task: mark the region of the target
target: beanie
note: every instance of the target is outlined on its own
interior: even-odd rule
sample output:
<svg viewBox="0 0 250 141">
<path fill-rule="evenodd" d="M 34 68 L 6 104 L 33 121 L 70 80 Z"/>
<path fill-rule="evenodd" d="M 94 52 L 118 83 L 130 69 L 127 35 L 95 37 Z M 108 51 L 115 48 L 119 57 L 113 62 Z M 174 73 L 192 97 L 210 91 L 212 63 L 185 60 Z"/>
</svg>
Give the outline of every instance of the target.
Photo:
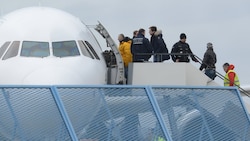
<svg viewBox="0 0 250 141">
<path fill-rule="evenodd" d="M 209 42 L 208 44 L 207 42 L 207 48 L 212 48 L 213 46 L 213 44 Z"/>
<path fill-rule="evenodd" d="M 186 39 L 186 37 L 185 33 L 181 33 L 180 35 L 180 39 Z"/>
</svg>

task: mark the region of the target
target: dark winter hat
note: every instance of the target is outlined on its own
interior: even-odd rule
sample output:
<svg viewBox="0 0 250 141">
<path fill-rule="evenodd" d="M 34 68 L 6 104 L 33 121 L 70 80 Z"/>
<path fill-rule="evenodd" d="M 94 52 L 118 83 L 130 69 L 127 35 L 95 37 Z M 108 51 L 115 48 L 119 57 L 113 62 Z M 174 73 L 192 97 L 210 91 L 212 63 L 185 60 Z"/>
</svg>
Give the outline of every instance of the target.
<svg viewBox="0 0 250 141">
<path fill-rule="evenodd" d="M 212 48 L 213 46 L 213 44 L 209 42 L 208 44 L 207 42 L 207 48 Z"/>
<path fill-rule="evenodd" d="M 185 33 L 181 33 L 180 35 L 180 39 L 186 39 L 186 37 Z"/>
</svg>

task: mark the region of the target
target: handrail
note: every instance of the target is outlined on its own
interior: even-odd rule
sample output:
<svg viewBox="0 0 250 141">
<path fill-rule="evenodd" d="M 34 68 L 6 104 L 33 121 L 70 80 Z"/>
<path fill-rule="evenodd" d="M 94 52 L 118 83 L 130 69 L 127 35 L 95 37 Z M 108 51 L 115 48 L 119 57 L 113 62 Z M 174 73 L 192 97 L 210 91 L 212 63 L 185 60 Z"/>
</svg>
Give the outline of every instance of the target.
<svg viewBox="0 0 250 141">
<path fill-rule="evenodd" d="M 245 90 L 241 87 L 239 87 L 241 86 L 236 84 L 236 83 L 233 84 L 236 86 L 237 86 L 240 91 L 245 95 L 249 97 L 250 97 L 250 93 Z M 229 81 L 230 80 L 223 75 L 217 71 L 215 69 L 216 75 L 217 76 L 222 80 L 226 80 L 225 79 Z M 198 60 L 199 63 L 202 64 L 202 59 L 200 58 L 196 55 L 194 55 Z M 210 66 L 208 64 L 204 63 L 206 66 Z"/>
<path fill-rule="evenodd" d="M 182 56 L 180 55 L 187 56 L 194 56 L 194 54 L 188 53 L 136 53 L 133 55 L 139 55 L 143 56 L 146 55 L 144 56 L 149 55 L 155 55 L 161 60 L 159 61 L 163 61 L 162 58 L 164 55 L 171 55 L 169 56 L 175 55 Z"/>
<path fill-rule="evenodd" d="M 122 58 L 120 54 L 117 46 L 114 40 L 113 40 L 108 32 L 104 26 L 103 26 L 99 21 L 97 25 L 93 26 L 96 31 L 106 40 L 108 48 L 109 47 L 110 47 L 114 54 L 116 59 L 115 58 L 116 64 L 116 66 L 114 66 L 116 69 L 116 74 L 114 74 L 115 80 L 115 84 L 126 84 L 124 76 L 124 64 Z M 89 25 L 88 27 L 90 27 Z"/>
<path fill-rule="evenodd" d="M 135 55 L 181 55 L 185 56 L 183 55 L 188 56 L 193 56 L 191 55 L 196 56 L 194 54 L 188 53 L 135 53 Z"/>
</svg>

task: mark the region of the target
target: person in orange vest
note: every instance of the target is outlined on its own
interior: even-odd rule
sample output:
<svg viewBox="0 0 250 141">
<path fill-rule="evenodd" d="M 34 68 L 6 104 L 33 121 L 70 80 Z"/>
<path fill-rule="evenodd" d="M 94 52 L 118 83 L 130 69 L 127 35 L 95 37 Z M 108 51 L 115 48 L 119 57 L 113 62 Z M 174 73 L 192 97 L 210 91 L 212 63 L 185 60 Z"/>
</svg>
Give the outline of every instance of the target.
<svg viewBox="0 0 250 141">
<path fill-rule="evenodd" d="M 239 78 L 238 77 L 234 70 L 234 65 L 230 64 L 229 66 L 229 63 L 225 63 L 223 66 L 223 68 L 226 73 L 224 79 L 224 86 L 240 86 Z"/>
</svg>

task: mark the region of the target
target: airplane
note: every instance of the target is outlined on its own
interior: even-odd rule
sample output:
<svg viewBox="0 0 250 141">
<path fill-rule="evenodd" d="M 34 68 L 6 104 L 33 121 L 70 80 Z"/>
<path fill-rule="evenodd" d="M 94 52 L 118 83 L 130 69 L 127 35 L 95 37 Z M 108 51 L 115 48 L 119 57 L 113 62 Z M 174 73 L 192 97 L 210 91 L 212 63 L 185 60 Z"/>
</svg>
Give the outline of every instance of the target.
<svg viewBox="0 0 250 141">
<path fill-rule="evenodd" d="M 51 8 L 39 7 L 32 7 L 25 9 L 21 9 L 11 13 L 1 18 L 0 27 L 0 45 L 2 46 L 0 52 L 0 64 L 1 68 L 0 73 L 0 84 L 24 85 L 34 84 L 39 85 L 44 85 L 61 84 L 65 85 L 100 84 L 107 84 L 106 74 L 107 76 L 105 61 L 102 55 L 102 49 L 89 29 L 77 18 L 72 16 L 68 13 Z"/>
<path fill-rule="evenodd" d="M 8 14 L 1 18 L 0 27 L 0 67 L 0 85 L 96 85 L 107 84 L 107 69 L 105 60 L 102 54 L 102 50 L 99 44 L 89 28 L 79 19 L 63 11 L 57 9 L 46 7 L 30 7 L 17 10 Z M 90 110 L 96 109 L 101 97 L 91 97 L 87 95 L 83 95 L 79 98 L 90 99 L 84 103 L 79 100 L 78 104 Z M 82 121 L 84 125 L 95 116 L 96 112 L 89 112 L 89 114 L 80 113 L 76 115 L 86 119 Z M 1 115 L 1 123 L 9 123 L 12 119 L 0 111 Z M 34 126 L 43 127 L 46 122 L 46 117 L 44 119 L 38 122 L 32 123 Z M 1 128 L 0 133 L 7 137 L 10 137 L 10 133 L 6 133 L 6 129 Z M 31 128 L 29 129 L 24 129 L 24 132 L 28 132 L 35 135 Z M 39 114 L 39 109 L 32 114 L 36 115 Z M 28 103 L 30 102 L 27 98 L 23 103 Z M 28 123 L 31 121 L 24 121 L 24 123 Z M 53 121 L 52 123 L 58 123 L 57 121 Z M 48 133 L 51 129 L 47 129 Z M 38 99 L 41 96 L 37 96 Z M 48 113 L 49 116 L 52 113 Z"/>
<path fill-rule="evenodd" d="M 102 48 L 89 28 L 78 18 L 66 12 L 54 8 L 44 7 L 28 7 L 11 12 L 0 19 L 0 85 L 81 85 L 106 85 L 108 81 L 107 61 L 103 54 Z M 73 103 L 86 110 L 78 111 L 71 117 L 72 121 L 78 121 L 78 123 L 73 123 L 76 127 L 76 132 L 80 134 L 83 129 L 82 125 L 88 126 L 88 123 L 92 122 L 105 121 L 106 125 L 110 123 L 109 117 L 102 117 L 96 118 L 99 112 L 105 111 L 101 108 L 102 98 L 100 95 L 94 95 L 83 94 L 79 95 L 70 95 L 63 103 Z M 53 127 L 61 123 L 54 118 L 50 118 L 57 114 L 49 111 L 45 111 L 47 116 L 36 121 L 31 121 L 27 118 L 22 119 L 22 124 L 29 125 L 30 128 L 21 129 L 23 133 L 29 133 L 30 137 L 23 137 L 19 134 L 16 140 L 34 140 L 34 137 L 40 137 L 40 133 L 33 128 L 46 130 L 43 135 L 50 138 L 40 138 L 46 140 L 56 140 L 53 136 Z M 143 96 L 136 100 L 131 97 L 125 97 L 125 102 L 114 102 L 110 104 L 113 107 L 117 107 L 118 114 L 114 116 L 117 125 L 121 124 L 121 118 L 130 121 L 137 118 L 133 116 L 142 111 L 146 114 L 152 115 L 148 112 L 151 107 L 146 104 L 148 98 Z M 0 110 L 0 137 L 3 136 L 11 141 L 12 135 L 7 129 L 12 129 L 12 125 L 8 125 L 14 120 L 4 111 Z M 193 110 L 180 118 L 179 126 L 183 127 L 183 133 L 188 128 L 191 121 L 190 116 L 197 120 L 201 117 L 198 110 Z M 131 117 L 127 118 L 120 104 L 128 106 L 131 105 L 137 105 L 137 108 L 131 111 Z M 0 96 L 0 103 L 4 103 L 8 102 L 7 92 L 3 89 Z M 39 114 L 42 109 L 39 107 L 32 107 L 33 111 L 28 114 L 32 117 Z M 45 102 L 50 97 L 42 95 L 31 95 L 36 99 L 40 99 L 40 103 Z M 32 101 L 25 95 L 18 95 L 18 99 L 23 99 L 23 103 L 36 103 Z M 53 103 L 46 103 L 46 109 L 53 107 Z M 183 107 L 177 107 L 177 112 L 184 111 Z M 18 107 L 18 110 L 25 111 L 25 107 Z M 25 113 L 19 113 L 19 116 L 26 116 Z M 12 101 L 12 104 L 16 104 L 20 101 Z M 74 106 L 68 111 L 75 111 Z M 102 35 L 108 37 L 104 30 Z M 116 61 L 122 63 L 118 56 Z M 70 101 L 70 99 L 79 99 L 76 101 Z M 84 120 L 75 120 L 79 117 Z M 150 119 L 139 118 L 145 121 Z M 145 105 L 141 109 L 140 105 Z M 83 102 L 82 99 L 88 99 Z M 190 119 L 187 121 L 187 115 Z M 120 56 L 116 52 L 115 55 Z M 110 46 L 115 45 L 110 43 Z M 96 29 L 100 31 L 102 29 Z M 50 119 L 48 124 L 48 118 Z"/>
</svg>

